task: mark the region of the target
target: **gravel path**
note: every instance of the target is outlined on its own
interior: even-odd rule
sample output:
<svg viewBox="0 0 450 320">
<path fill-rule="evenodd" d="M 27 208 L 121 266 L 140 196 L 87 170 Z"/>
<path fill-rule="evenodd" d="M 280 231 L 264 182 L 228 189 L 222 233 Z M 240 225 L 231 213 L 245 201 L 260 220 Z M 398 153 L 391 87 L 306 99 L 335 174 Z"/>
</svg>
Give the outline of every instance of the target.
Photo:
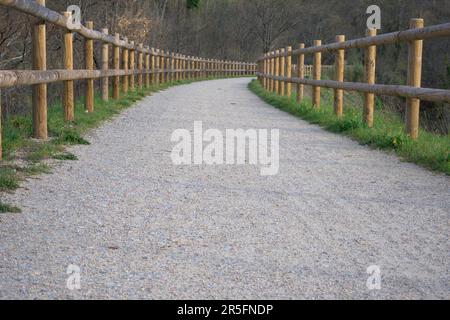
<svg viewBox="0 0 450 320">
<path fill-rule="evenodd" d="M 21 207 L 24 213 L 0 215 L 0 299 L 39 298 L 185 299 L 194 298 L 311 299 L 450 298 L 450 178 L 399 161 L 396 157 L 360 146 L 347 138 L 326 132 L 269 106 L 247 90 L 248 78 L 203 82 L 171 88 L 146 99 L 88 136 L 93 145 L 76 147 L 71 150 L 79 157 L 79 161 L 59 163 L 53 173 L 29 181 L 14 195 L 2 195 L 3 200 Z M 179 128 L 193 130 L 195 120 L 204 121 L 204 127 L 221 129 L 254 128 L 281 128 L 280 155 L 280 173 L 272 177 L 262 177 L 257 166 L 173 166 L 170 157 L 172 132 Z M 370 291 L 366 288 L 367 268 L 373 264 L 381 268 L 382 290 Z M 81 267 L 81 289 L 72 291 L 66 289 L 67 267 L 71 264 Z"/>
</svg>

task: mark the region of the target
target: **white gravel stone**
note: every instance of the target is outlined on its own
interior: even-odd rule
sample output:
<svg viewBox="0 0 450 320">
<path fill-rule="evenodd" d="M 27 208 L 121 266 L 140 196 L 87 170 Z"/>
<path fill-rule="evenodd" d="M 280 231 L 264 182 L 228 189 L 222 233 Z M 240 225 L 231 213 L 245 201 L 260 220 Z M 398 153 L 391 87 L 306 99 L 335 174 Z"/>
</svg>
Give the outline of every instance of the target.
<svg viewBox="0 0 450 320">
<path fill-rule="evenodd" d="M 247 90 L 248 79 L 231 79 L 196 83 L 172 88 L 146 98 L 87 136 L 92 145 L 71 148 L 80 161 L 60 163 L 51 174 L 28 180 L 15 194 L 1 195 L 3 201 L 22 207 L 23 214 L 0 214 L 0 299 L 7 299 L 128 299 L 317 299 L 450 298 L 450 183 L 449 178 L 400 161 L 397 157 L 361 146 L 347 138 L 327 132 L 267 105 Z M 173 166 L 170 157 L 172 132 L 179 128 L 192 130 L 194 121 L 203 121 L 204 128 L 227 129 L 249 128 L 280 129 L 280 174 L 272 177 L 261 177 L 258 168 L 251 166 Z M 366 269 L 372 265 L 380 266 L 382 274 L 382 290 L 368 291 Z M 81 290 L 69 291 L 66 286 L 68 264 L 81 266 Z"/>
</svg>

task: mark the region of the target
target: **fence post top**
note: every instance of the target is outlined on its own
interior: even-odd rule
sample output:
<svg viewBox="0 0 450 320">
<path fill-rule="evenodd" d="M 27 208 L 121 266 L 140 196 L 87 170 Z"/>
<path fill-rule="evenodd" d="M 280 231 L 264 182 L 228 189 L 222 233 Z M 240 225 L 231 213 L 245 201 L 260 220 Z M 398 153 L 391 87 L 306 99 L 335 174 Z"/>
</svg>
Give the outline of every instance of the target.
<svg viewBox="0 0 450 320">
<path fill-rule="evenodd" d="M 377 29 L 371 28 L 366 30 L 366 34 L 368 37 L 372 37 L 377 35 Z"/>
<path fill-rule="evenodd" d="M 424 19 L 422 18 L 413 18 L 411 19 L 410 20 L 410 28 L 423 28 L 424 26 Z"/>
</svg>

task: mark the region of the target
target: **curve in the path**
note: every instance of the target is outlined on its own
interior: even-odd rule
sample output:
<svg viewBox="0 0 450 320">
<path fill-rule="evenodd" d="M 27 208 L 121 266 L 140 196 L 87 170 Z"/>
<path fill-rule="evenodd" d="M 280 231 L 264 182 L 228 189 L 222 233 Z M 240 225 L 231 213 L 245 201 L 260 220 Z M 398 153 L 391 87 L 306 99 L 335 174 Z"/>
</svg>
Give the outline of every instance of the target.
<svg viewBox="0 0 450 320">
<path fill-rule="evenodd" d="M 23 208 L 23 214 L 0 215 L 0 298 L 251 298 L 255 299 L 318 298 L 450 298 L 450 263 L 449 250 L 450 182 L 447 177 L 431 173 L 414 165 L 400 162 L 396 157 L 361 146 L 347 138 L 326 132 L 269 106 L 247 90 L 248 78 L 197 83 L 172 88 L 149 97 L 91 134 L 92 145 L 73 148 L 80 161 L 62 163 L 52 173 L 27 182 L 23 188 L 6 200 Z M 263 177 L 254 166 L 173 166 L 170 156 L 172 131 L 181 128 L 192 129 L 195 121 L 203 121 L 205 128 L 230 129 L 245 128 L 280 129 L 280 173 L 275 176 Z M 66 289 L 67 267 L 71 264 L 81 266 L 81 289 L 72 291 Z M 373 265 L 381 267 L 382 290 L 369 291 L 366 286 L 368 277 L 367 268 Z"/>
</svg>

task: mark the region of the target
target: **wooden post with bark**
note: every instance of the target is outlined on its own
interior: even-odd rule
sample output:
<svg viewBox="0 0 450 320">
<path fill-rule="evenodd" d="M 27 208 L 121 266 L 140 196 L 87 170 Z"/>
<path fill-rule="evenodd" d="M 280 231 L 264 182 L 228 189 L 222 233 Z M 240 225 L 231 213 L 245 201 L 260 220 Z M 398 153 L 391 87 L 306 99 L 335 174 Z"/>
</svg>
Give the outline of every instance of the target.
<svg viewBox="0 0 450 320">
<path fill-rule="evenodd" d="M 321 80 L 322 55 L 321 52 L 317 52 L 314 54 L 313 71 L 313 79 L 316 80 Z M 320 86 L 313 86 L 313 106 L 316 108 L 320 108 L 321 98 L 321 90 Z M 314 42 L 314 46 L 317 47 L 317 46 L 321 46 L 322 42 L 321 40 L 315 40 Z"/>
<path fill-rule="evenodd" d="M 279 51 L 282 55 L 280 58 L 280 70 L 279 74 L 281 77 L 285 77 L 286 73 L 286 61 L 285 52 L 286 54 L 285 48 L 283 48 Z M 284 81 L 280 81 L 279 95 L 284 96 L 285 96 L 286 91 L 285 93 L 286 82 Z"/>
<path fill-rule="evenodd" d="M 157 73 L 155 75 L 155 81 L 156 85 L 159 85 L 160 83 L 160 72 L 161 74 L 160 65 L 160 51 L 161 50 L 157 49 L 155 51 L 155 71 L 157 71 Z"/>
<path fill-rule="evenodd" d="M 63 103 L 64 121 L 71 122 L 75 120 L 74 111 L 74 81 L 70 80 L 64 82 L 63 97 Z M 64 34 L 64 68 L 69 71 L 73 70 L 73 34 L 71 30 L 66 30 Z M 72 16 L 72 12 L 64 12 L 63 14 L 67 19 L 71 19 Z"/>
<path fill-rule="evenodd" d="M 337 50 L 335 56 L 335 81 L 344 82 L 345 66 L 345 50 Z M 341 89 L 334 89 L 334 112 L 337 117 L 341 118 L 343 115 L 343 103 L 344 91 Z M 336 38 L 336 42 L 340 43 L 345 41 L 345 35 L 337 35 Z"/>
<path fill-rule="evenodd" d="M 102 46 L 102 70 L 106 72 L 109 68 L 109 44 L 105 41 Z M 103 77 L 102 80 L 102 100 L 106 102 L 109 100 L 109 78 L 107 77 Z M 108 28 L 104 28 L 101 32 L 105 35 L 109 34 Z"/>
<path fill-rule="evenodd" d="M 297 57 L 297 76 L 300 80 L 305 78 L 305 56 L 303 53 L 299 53 Z M 304 85 L 302 84 L 297 84 L 297 101 L 301 103 L 303 101 L 304 95 Z M 299 47 L 300 51 L 301 50 L 305 48 L 305 44 L 300 42 Z"/>
<path fill-rule="evenodd" d="M 37 139 L 48 139 L 47 122 L 47 84 L 38 84 L 33 86 L 32 98 L 33 110 L 32 108 L 33 116 L 33 137 Z M 32 45 L 32 64 L 34 70 L 47 70 L 46 45 L 46 23 L 39 19 L 33 28 Z M 37 4 L 45 7 L 45 0 L 36 0 Z"/>
<path fill-rule="evenodd" d="M 146 70 L 145 79 L 145 86 L 148 90 L 150 88 L 151 82 L 150 74 L 149 73 L 151 65 L 150 64 L 150 47 L 148 47 L 146 48 L 145 59 L 145 72 Z"/>
<path fill-rule="evenodd" d="M 286 52 L 288 53 L 286 60 L 286 76 L 287 78 L 291 78 L 292 76 L 292 48 L 293 47 L 289 46 L 286 48 Z M 290 100 L 292 93 L 292 84 L 291 82 L 287 82 L 286 85 L 286 95 Z"/>
<path fill-rule="evenodd" d="M 122 67 L 124 71 L 128 71 L 129 69 L 129 49 L 125 48 L 123 48 L 122 55 Z M 122 84 L 122 92 L 125 94 L 127 94 L 129 89 L 129 77 L 130 76 L 126 75 L 123 77 Z M 127 46 L 128 43 L 128 38 L 125 38 L 124 41 Z"/>
<path fill-rule="evenodd" d="M 165 83 L 166 74 L 165 73 L 165 51 L 163 50 L 161 50 L 160 65 L 161 72 L 160 75 L 160 83 L 163 84 Z"/>
<path fill-rule="evenodd" d="M 280 50 L 276 50 L 275 64 L 275 76 L 278 77 L 280 76 L 280 58 L 279 53 L 280 55 Z M 275 92 L 278 96 L 280 93 L 280 82 L 279 80 L 275 80 Z"/>
<path fill-rule="evenodd" d="M 410 86 L 419 88 L 421 87 L 422 73 L 423 41 L 423 40 L 410 41 L 408 45 L 409 47 L 408 64 L 407 85 Z M 415 140 L 419 137 L 420 113 L 420 100 L 411 98 L 407 99 L 406 112 L 406 133 L 411 139 Z M 424 28 L 424 19 L 411 19 L 410 24 L 410 29 L 420 29 Z"/>
<path fill-rule="evenodd" d="M 171 59 L 170 64 L 171 74 L 170 78 L 171 82 L 174 82 L 176 77 L 175 74 L 175 69 L 176 63 L 175 58 L 175 54 L 173 51 L 171 54 Z"/>
<path fill-rule="evenodd" d="M 264 74 L 265 75 L 269 76 L 269 53 L 266 53 L 265 57 L 264 58 L 264 62 L 263 66 Z M 263 82 L 265 90 L 267 91 L 269 88 L 269 80 L 268 78 L 264 76 L 263 78 Z"/>
<path fill-rule="evenodd" d="M 275 76 L 275 58 L 274 56 L 275 52 L 274 50 L 271 54 L 270 65 L 270 72 L 271 76 Z M 275 81 L 274 79 L 270 79 L 270 91 L 274 93 L 276 93 L 275 85 Z"/>
<path fill-rule="evenodd" d="M 365 82 L 371 85 L 375 84 L 376 60 L 376 46 L 372 45 L 365 49 Z M 373 128 L 374 114 L 374 103 L 375 95 L 372 93 L 365 93 L 364 107 L 363 114 L 363 121 L 369 128 Z M 368 29 L 366 35 L 370 37 L 376 36 L 378 30 L 374 29 Z"/>
<path fill-rule="evenodd" d="M 143 44 L 139 44 L 138 59 L 138 68 L 139 72 L 138 77 L 138 86 L 139 90 L 142 90 L 143 88 L 143 66 L 144 62 L 143 57 L 143 48 L 144 50 Z"/>
<path fill-rule="evenodd" d="M 94 110 L 94 79 L 91 78 L 86 80 L 85 97 L 85 109 L 87 113 L 92 113 Z M 94 40 L 87 38 L 85 40 L 85 66 L 86 70 L 94 70 Z M 86 23 L 86 28 L 93 31 L 94 24 L 91 20 Z"/>
<path fill-rule="evenodd" d="M 130 89 L 133 93 L 135 90 L 135 73 L 136 65 L 135 58 L 136 56 L 135 43 L 136 42 L 132 41 L 131 42 L 132 49 L 130 50 L 129 59 L 129 65 L 130 65 L 129 69 L 131 72 L 131 74 L 129 76 L 129 81 Z"/>
<path fill-rule="evenodd" d="M 119 71 L 120 69 L 120 46 L 116 45 L 114 45 L 113 54 L 113 64 L 114 70 Z M 120 98 L 120 77 L 118 76 L 114 76 L 113 79 L 113 99 L 117 99 L 116 100 Z M 115 41 L 117 44 L 120 40 L 120 36 L 117 32 L 115 35 Z"/>
<path fill-rule="evenodd" d="M 0 163 L 3 158 L 2 141 L 2 104 L 1 93 L 1 89 L 0 92 Z"/>
</svg>

